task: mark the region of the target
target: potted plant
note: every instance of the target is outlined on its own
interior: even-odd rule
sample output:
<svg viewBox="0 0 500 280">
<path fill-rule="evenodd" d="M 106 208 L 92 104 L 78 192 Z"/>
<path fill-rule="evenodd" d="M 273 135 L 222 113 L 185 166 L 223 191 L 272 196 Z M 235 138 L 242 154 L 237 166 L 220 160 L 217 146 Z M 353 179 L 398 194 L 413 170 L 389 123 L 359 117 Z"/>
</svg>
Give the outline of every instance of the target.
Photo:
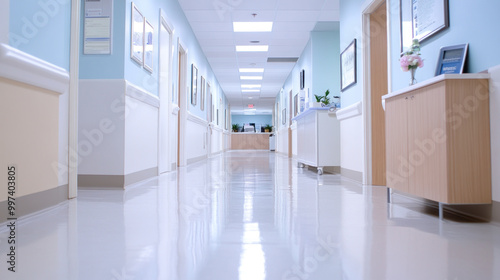
<svg viewBox="0 0 500 280">
<path fill-rule="evenodd" d="M 323 96 L 315 95 L 316 101 L 313 105 L 313 107 L 327 107 L 331 105 L 329 95 L 330 93 L 329 91 L 328 88 Z"/>
<path fill-rule="evenodd" d="M 265 133 L 266 132 L 271 132 L 272 130 L 272 126 L 268 124 L 264 126 Z"/>
<path fill-rule="evenodd" d="M 232 131 L 234 132 L 238 132 L 238 131 L 240 127 L 238 124 L 232 124 Z"/>
</svg>

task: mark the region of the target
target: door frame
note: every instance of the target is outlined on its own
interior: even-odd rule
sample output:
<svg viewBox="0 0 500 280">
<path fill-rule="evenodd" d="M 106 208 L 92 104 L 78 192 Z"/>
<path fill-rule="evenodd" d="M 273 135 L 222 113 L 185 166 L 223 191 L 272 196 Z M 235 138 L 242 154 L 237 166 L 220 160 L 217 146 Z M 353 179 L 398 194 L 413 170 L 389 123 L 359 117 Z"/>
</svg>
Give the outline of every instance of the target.
<svg viewBox="0 0 500 280">
<path fill-rule="evenodd" d="M 390 30 L 391 22 L 390 15 L 391 5 L 396 1 L 384 0 L 367 0 L 363 3 L 362 10 L 362 42 L 363 80 L 363 115 L 364 145 L 364 159 L 363 184 L 367 185 L 371 185 L 372 181 L 372 152 L 371 101 L 371 86 L 370 39 L 370 16 L 382 3 L 386 2 L 387 15 L 387 50 L 388 92 L 392 92 L 392 80 L 391 73 L 392 69 L 391 64 L 391 37 Z"/>
<path fill-rule="evenodd" d="M 184 44 L 179 37 L 177 43 L 178 67 L 179 71 L 178 76 L 178 88 L 177 92 L 178 96 L 178 105 L 180 109 L 178 116 L 177 148 L 177 166 L 185 166 L 187 165 L 185 153 L 185 140 L 187 120 L 188 97 L 189 88 L 187 85 L 187 71 L 188 67 L 187 62 L 188 51 Z"/>
<path fill-rule="evenodd" d="M 170 124 L 172 101 L 172 88 L 170 85 L 172 81 L 173 39 L 174 30 L 171 25 L 167 20 L 164 12 L 160 9 L 160 20 L 159 43 L 159 94 L 160 104 L 158 118 L 159 118 L 158 123 L 158 174 L 166 172 L 172 171 L 170 146 L 171 138 L 169 133 L 171 129 Z M 162 41 L 162 36 L 168 36 L 166 41 L 168 45 L 166 49 L 163 49 Z M 163 139 L 162 134 L 162 130 L 166 130 L 166 135 L 167 139 Z M 164 58 L 168 59 L 166 65 L 161 62 Z M 168 75 L 161 75 L 166 72 Z M 162 30 L 166 30 L 166 35 Z M 163 69 L 165 67 L 168 69 Z"/>
</svg>

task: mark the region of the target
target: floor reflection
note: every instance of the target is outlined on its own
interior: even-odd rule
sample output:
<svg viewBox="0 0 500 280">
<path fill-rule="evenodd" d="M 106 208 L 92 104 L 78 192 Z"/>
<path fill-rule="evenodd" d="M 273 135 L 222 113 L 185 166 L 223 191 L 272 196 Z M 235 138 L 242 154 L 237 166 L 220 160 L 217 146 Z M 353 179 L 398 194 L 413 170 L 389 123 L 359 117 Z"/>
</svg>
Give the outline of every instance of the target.
<svg viewBox="0 0 500 280">
<path fill-rule="evenodd" d="M 500 228 L 492 224 L 471 222 L 459 218 L 440 221 L 435 213 L 424 211 L 418 203 L 397 195 L 393 204 L 386 204 L 386 189 L 382 187 L 364 186 L 332 173 L 318 176 L 314 170 L 297 168 L 294 160 L 266 151 L 232 151 L 132 186 L 125 190 L 80 190 L 78 198 L 36 215 L 19 219 L 17 228 L 19 265 L 16 274 L 9 273 L 4 262 L 0 267 L 0 279 L 101 279 L 216 280 L 345 279 L 500 279 Z M 7 231 L 4 223 L 0 228 L 0 255 L 7 255 Z"/>
</svg>

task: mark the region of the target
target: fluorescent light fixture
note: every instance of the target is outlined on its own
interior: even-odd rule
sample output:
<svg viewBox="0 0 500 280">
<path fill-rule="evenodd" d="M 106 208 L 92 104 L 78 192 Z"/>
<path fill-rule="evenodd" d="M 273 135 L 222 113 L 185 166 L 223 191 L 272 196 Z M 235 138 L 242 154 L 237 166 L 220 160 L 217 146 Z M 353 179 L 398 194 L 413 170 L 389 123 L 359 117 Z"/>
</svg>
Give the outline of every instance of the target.
<svg viewBox="0 0 500 280">
<path fill-rule="evenodd" d="M 261 80 L 264 78 L 261 76 L 240 76 L 240 79 L 243 80 Z"/>
<path fill-rule="evenodd" d="M 268 45 L 237 45 L 236 47 L 236 51 L 239 52 L 267 52 L 269 47 Z"/>
<path fill-rule="evenodd" d="M 239 72 L 242 73 L 262 73 L 264 72 L 264 68 L 239 68 Z"/>
<path fill-rule="evenodd" d="M 255 92 L 260 92 L 260 89 L 243 89 L 242 92 L 246 93 Z"/>
<path fill-rule="evenodd" d="M 244 109 L 244 115 L 255 115 L 256 113 L 256 109 Z"/>
<path fill-rule="evenodd" d="M 242 88 L 250 89 L 261 88 L 261 85 L 259 84 L 242 84 L 241 87 Z"/>
<path fill-rule="evenodd" d="M 233 28 L 234 32 L 272 32 L 273 22 L 233 22 Z"/>
</svg>

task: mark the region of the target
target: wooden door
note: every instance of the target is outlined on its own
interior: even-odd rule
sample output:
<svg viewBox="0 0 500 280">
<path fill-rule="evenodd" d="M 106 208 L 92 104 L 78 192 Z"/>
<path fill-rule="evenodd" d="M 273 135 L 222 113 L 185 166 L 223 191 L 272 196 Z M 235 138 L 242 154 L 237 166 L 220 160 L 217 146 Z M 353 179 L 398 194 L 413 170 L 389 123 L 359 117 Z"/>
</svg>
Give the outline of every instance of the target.
<svg viewBox="0 0 500 280">
<path fill-rule="evenodd" d="M 370 59 L 371 71 L 371 115 L 372 163 L 372 185 L 386 185 L 386 157 L 385 120 L 385 116 L 381 101 L 382 96 L 388 94 L 387 57 L 387 29 L 386 6 L 385 2 L 375 10 L 370 16 L 370 50 L 371 54 Z"/>
</svg>

